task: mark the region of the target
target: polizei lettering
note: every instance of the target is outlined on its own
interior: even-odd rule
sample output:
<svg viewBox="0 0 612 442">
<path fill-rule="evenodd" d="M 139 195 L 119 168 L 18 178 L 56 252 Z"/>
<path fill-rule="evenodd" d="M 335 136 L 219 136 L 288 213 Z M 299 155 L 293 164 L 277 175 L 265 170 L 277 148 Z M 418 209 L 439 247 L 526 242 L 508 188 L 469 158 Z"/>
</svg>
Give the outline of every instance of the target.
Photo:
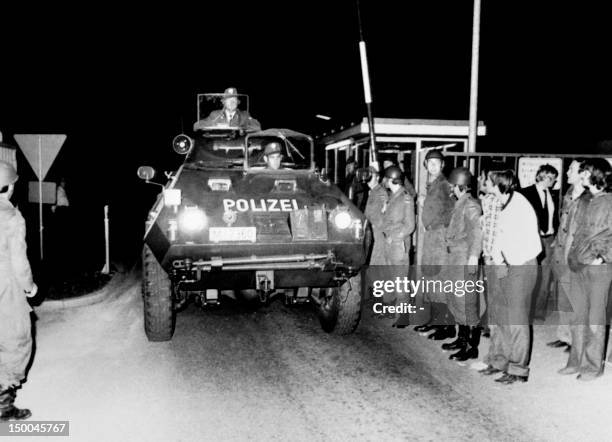
<svg viewBox="0 0 612 442">
<path fill-rule="evenodd" d="M 265 199 L 239 199 L 235 200 L 229 199 L 223 199 L 223 203 L 224 211 L 235 210 L 239 212 L 244 212 L 248 211 L 257 212 L 289 212 L 294 210 L 298 210 L 298 202 L 294 199 Z"/>
</svg>

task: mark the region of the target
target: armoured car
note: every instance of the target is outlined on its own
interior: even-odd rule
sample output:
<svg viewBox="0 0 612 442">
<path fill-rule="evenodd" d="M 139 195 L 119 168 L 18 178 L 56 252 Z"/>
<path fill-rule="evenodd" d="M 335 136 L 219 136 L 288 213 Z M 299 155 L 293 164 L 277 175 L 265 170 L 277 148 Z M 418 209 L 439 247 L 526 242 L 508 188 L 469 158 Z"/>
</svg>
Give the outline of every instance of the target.
<svg viewBox="0 0 612 442">
<path fill-rule="evenodd" d="M 221 303 L 226 296 L 241 298 L 248 302 L 262 305 L 279 296 L 286 304 L 311 303 L 316 308 L 323 330 L 343 334 L 354 332 L 359 322 L 362 302 L 360 270 L 364 265 L 369 245 L 366 220 L 363 215 L 340 190 L 315 168 L 313 139 L 309 136 L 287 129 L 271 129 L 246 133 L 243 127 L 204 126 L 190 135 L 180 134 L 173 141 L 173 149 L 186 157 L 177 171 L 167 174 L 168 179 L 146 221 L 142 286 L 145 332 L 150 341 L 165 341 L 172 338 L 176 314 L 190 299 L 205 307 Z M 266 159 L 266 147 L 271 145 L 281 154 L 281 163 L 272 169 Z M 155 169 L 144 165 L 137 172 L 141 179 L 153 183 Z M 198 96 L 198 104 L 206 100 Z"/>
</svg>

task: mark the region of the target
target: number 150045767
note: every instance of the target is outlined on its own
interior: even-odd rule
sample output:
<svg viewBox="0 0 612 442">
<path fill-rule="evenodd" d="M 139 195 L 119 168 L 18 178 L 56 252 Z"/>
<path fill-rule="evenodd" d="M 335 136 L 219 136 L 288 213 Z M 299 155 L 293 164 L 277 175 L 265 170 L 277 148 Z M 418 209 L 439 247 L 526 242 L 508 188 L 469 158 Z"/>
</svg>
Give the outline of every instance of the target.
<svg viewBox="0 0 612 442">
<path fill-rule="evenodd" d="M 0 436 L 15 435 L 46 435 L 69 436 L 69 425 L 68 421 L 49 421 L 43 422 L 41 421 L 35 422 L 22 422 L 16 423 L 12 422 L 0 423 Z"/>
</svg>

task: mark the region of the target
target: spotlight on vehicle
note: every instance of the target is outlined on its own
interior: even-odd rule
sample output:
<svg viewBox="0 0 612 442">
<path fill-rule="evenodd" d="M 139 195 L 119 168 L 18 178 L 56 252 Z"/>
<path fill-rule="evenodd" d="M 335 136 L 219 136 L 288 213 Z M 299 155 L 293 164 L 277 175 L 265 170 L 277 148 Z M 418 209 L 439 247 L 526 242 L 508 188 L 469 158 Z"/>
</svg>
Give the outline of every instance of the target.
<svg viewBox="0 0 612 442">
<path fill-rule="evenodd" d="M 181 134 L 176 136 L 173 140 L 172 145 L 175 152 L 179 154 L 184 155 L 188 153 L 191 149 L 193 145 L 193 140 L 185 134 Z"/>
</svg>

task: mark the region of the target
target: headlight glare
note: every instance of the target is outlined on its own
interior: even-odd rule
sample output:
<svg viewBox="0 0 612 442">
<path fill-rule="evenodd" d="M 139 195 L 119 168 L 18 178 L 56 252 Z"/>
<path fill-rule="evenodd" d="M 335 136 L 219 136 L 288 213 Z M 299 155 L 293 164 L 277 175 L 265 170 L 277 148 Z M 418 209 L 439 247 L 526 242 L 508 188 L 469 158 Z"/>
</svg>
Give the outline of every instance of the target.
<svg viewBox="0 0 612 442">
<path fill-rule="evenodd" d="M 339 229 L 345 229 L 351 226 L 352 222 L 352 218 L 349 212 L 347 211 L 341 211 L 337 213 L 336 213 L 334 217 L 334 222 L 335 226 Z"/>
<path fill-rule="evenodd" d="M 193 233 L 198 232 L 202 230 L 206 227 L 207 223 L 207 218 L 203 210 L 196 207 L 186 207 L 179 216 L 178 221 L 179 230 L 188 233 Z"/>
</svg>

